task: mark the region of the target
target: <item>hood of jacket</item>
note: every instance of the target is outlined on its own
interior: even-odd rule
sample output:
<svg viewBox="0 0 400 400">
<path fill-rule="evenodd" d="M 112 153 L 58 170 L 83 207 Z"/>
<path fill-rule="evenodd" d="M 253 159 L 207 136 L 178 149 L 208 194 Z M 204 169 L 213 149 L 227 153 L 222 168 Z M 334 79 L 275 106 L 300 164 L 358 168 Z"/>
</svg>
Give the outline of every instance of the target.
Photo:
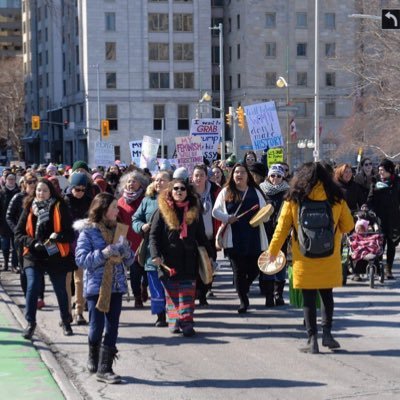
<svg viewBox="0 0 400 400">
<path fill-rule="evenodd" d="M 79 219 L 73 222 L 73 229 L 76 231 L 80 232 L 85 229 L 90 228 L 95 228 L 96 226 L 94 223 L 89 221 L 88 218 L 84 218 L 86 219 Z"/>
<path fill-rule="evenodd" d="M 310 193 L 307 197 L 311 200 L 318 201 L 323 201 L 327 200 L 327 196 L 323 186 L 322 182 L 318 181 L 316 185 L 313 188 Z"/>
</svg>

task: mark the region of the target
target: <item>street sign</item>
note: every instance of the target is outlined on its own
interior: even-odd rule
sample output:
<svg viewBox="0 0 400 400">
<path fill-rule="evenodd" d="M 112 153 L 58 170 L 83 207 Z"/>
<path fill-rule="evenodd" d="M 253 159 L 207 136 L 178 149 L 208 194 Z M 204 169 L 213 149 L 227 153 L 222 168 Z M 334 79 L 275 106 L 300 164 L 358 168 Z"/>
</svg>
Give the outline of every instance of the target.
<svg viewBox="0 0 400 400">
<path fill-rule="evenodd" d="M 278 112 L 284 112 L 282 111 L 289 112 L 297 112 L 299 108 L 296 106 L 281 106 L 277 107 L 277 109 Z"/>
<path fill-rule="evenodd" d="M 400 9 L 382 9 L 382 29 L 387 30 L 393 30 L 400 29 Z"/>
<path fill-rule="evenodd" d="M 252 145 L 241 145 L 240 148 L 242 150 L 251 150 L 253 149 Z"/>
</svg>

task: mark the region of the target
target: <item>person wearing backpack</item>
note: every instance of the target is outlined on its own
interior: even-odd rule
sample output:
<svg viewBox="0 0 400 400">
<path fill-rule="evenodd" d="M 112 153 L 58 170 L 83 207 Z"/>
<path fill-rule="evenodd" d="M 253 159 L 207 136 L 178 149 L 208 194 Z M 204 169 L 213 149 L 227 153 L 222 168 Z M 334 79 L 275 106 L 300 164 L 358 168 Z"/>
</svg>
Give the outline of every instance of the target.
<svg viewBox="0 0 400 400">
<path fill-rule="evenodd" d="M 304 305 L 303 309 L 308 338 L 307 344 L 299 349 L 306 353 L 319 353 L 317 334 L 316 301 L 318 291 L 321 298 L 321 310 L 323 334 L 322 339 L 322 345 L 331 349 L 340 348 L 339 344 L 333 337 L 331 333 L 334 306 L 333 293 L 333 288 L 342 286 L 341 245 L 341 239 L 343 234 L 351 231 L 354 226 L 354 221 L 346 202 L 342 191 L 334 181 L 326 169 L 318 162 L 311 162 L 302 165 L 291 181 L 290 188 L 283 205 L 276 229 L 269 246 L 270 261 L 274 261 L 291 230 L 293 267 L 293 288 L 302 290 Z"/>
</svg>

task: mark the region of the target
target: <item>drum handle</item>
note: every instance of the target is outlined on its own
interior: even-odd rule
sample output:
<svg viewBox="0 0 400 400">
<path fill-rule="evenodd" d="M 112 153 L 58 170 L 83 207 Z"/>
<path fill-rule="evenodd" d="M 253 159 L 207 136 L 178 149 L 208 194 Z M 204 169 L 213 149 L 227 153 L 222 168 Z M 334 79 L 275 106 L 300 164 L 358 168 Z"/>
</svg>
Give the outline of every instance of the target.
<svg viewBox="0 0 400 400">
<path fill-rule="evenodd" d="M 244 216 L 248 213 L 252 211 L 254 211 L 258 209 L 259 207 L 259 205 L 257 204 L 255 205 L 249 209 L 245 211 L 237 216 L 235 217 L 239 219 L 240 218 Z"/>
</svg>

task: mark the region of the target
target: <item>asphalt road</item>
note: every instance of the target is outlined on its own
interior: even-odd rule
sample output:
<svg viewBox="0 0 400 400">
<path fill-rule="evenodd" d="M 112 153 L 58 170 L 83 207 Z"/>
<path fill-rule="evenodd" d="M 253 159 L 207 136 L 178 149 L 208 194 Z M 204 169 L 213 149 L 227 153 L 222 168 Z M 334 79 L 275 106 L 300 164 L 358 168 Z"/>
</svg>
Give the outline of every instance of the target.
<svg viewBox="0 0 400 400">
<path fill-rule="evenodd" d="M 143 310 L 133 309 L 133 302 L 124 302 L 119 335 L 119 358 L 113 369 L 124 378 L 121 385 L 106 385 L 98 382 L 85 369 L 87 353 L 87 326 L 73 326 L 75 336 L 64 337 L 58 324 L 59 315 L 50 284 L 46 288 L 46 307 L 38 313 L 38 326 L 35 345 L 45 353 L 54 356 L 53 364 L 62 369 L 55 377 L 68 399 L 76 399 L 194 400 L 217 399 L 225 400 L 296 399 L 400 399 L 400 265 L 398 256 L 394 270 L 397 280 L 375 285 L 376 289 L 369 289 L 367 282 L 350 282 L 347 286 L 335 290 L 335 320 L 333 332 L 343 348 L 333 353 L 320 345 L 320 355 L 301 354 L 297 349 L 305 340 L 302 312 L 289 306 L 268 309 L 264 307 L 256 285 L 252 286 L 250 313 L 240 316 L 236 311 L 238 303 L 232 284 L 232 275 L 226 263 L 220 270 L 214 285 L 216 297 L 209 300 L 210 307 L 196 309 L 195 316 L 197 336 L 193 338 L 172 336 L 167 328 L 154 328 L 155 317 L 150 314 L 148 302 Z M 1 282 L 5 290 L 17 304 L 22 305 L 23 301 L 19 287 L 18 275 L 2 272 Z M 20 311 L 17 307 L 16 317 L 22 321 Z M 289 295 L 285 288 L 285 299 Z"/>
</svg>

